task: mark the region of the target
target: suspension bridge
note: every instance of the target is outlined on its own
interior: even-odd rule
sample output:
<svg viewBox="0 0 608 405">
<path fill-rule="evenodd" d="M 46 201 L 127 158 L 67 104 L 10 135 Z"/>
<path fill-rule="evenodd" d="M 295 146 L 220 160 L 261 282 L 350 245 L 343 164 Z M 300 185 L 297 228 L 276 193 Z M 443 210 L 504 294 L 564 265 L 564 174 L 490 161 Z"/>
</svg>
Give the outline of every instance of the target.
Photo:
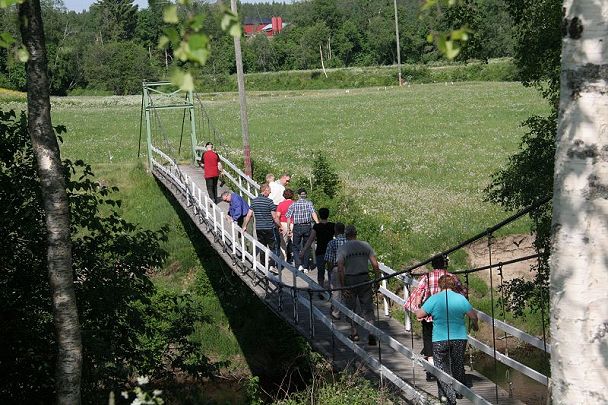
<svg viewBox="0 0 608 405">
<path fill-rule="evenodd" d="M 428 371 L 439 380 L 452 386 L 463 398 L 458 400 L 458 404 L 521 404 L 514 393 L 517 389 L 511 381 L 501 385 L 491 381 L 473 368 L 472 356 L 466 371 L 469 382 L 462 384 L 427 361 L 420 355 L 422 340 L 412 328 L 416 316 L 403 312 L 403 305 L 418 282 L 411 272 L 431 262 L 432 257 L 404 270 L 396 271 L 381 263 L 382 278 L 374 281 L 380 285 L 376 297 L 377 322 L 371 324 L 331 297 L 315 280 L 315 271 L 305 274 L 258 242 L 255 236 L 245 231 L 227 217 L 227 204 L 213 202 L 207 194 L 201 169 L 195 163 L 201 150 L 196 135 L 197 127 L 205 127 L 205 120 L 195 116 L 195 95 L 172 91 L 166 82 L 144 83 L 142 102 L 142 124 L 145 116 L 149 167 L 152 174 L 166 188 L 219 255 L 233 271 L 269 309 L 309 340 L 311 345 L 339 368 L 347 367 L 355 362 L 363 364 L 383 384 L 391 384 L 409 402 L 419 404 L 437 402 L 437 384 L 426 380 L 425 375 Z M 495 373 L 499 365 L 509 372 L 516 372 L 544 386 L 549 386 L 549 377 L 497 349 L 497 340 L 503 338 L 515 340 L 541 353 L 545 360 L 552 350 L 543 331 L 542 338 L 527 333 L 495 317 L 493 272 L 498 272 L 501 279 L 508 266 L 520 261 L 534 259 L 534 255 L 492 264 L 492 237 L 495 232 L 537 208 L 539 204 L 519 212 L 496 225 L 443 252 L 449 254 L 483 238 L 488 240 L 488 266 L 459 272 L 468 284 L 469 274 L 479 271 L 490 271 L 490 293 L 492 302 L 490 314 L 477 310 L 480 323 L 486 323 L 492 331 L 492 343 L 487 343 L 469 335 L 468 342 L 471 349 L 491 357 Z M 220 154 L 226 183 L 223 188 L 236 192 L 249 201 L 258 195 L 259 185 L 225 156 Z M 168 143 L 159 110 L 183 110 L 178 151 Z M 378 337 L 378 346 L 372 346 L 349 340 L 351 318 L 361 328 Z M 190 131 L 191 146 L 187 162 L 180 161 L 170 153 L 180 154 L 185 127 Z M 219 136 L 206 115 L 207 140 Z M 330 314 L 330 304 L 342 312 L 341 320 L 335 320 Z M 259 261 L 257 254 L 264 251 L 264 261 Z M 271 259 L 276 263 L 276 269 L 270 269 Z M 190 125 L 185 125 L 187 115 Z"/>
</svg>

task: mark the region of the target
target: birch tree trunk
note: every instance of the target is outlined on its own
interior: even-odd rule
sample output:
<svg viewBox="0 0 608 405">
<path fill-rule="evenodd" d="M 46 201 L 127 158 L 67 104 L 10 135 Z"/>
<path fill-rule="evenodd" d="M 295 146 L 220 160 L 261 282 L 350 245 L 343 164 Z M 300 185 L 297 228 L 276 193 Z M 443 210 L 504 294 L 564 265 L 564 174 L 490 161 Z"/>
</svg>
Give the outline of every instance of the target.
<svg viewBox="0 0 608 405">
<path fill-rule="evenodd" d="M 23 42 L 29 53 L 29 59 L 26 66 L 27 82 L 28 127 L 36 158 L 41 185 L 48 245 L 47 258 L 57 342 L 56 387 L 58 404 L 80 404 L 80 392 L 82 357 L 81 337 L 73 281 L 70 230 L 69 205 L 65 185 L 64 173 L 58 143 L 51 122 L 47 60 L 40 4 L 39 0 L 28 0 L 19 6 L 19 23 Z"/>
<path fill-rule="evenodd" d="M 608 404 L 608 84 L 608 1 L 565 0 L 564 9 L 560 99 L 553 202 L 553 241 L 550 264 L 551 274 L 552 398 L 554 404 Z"/>
</svg>

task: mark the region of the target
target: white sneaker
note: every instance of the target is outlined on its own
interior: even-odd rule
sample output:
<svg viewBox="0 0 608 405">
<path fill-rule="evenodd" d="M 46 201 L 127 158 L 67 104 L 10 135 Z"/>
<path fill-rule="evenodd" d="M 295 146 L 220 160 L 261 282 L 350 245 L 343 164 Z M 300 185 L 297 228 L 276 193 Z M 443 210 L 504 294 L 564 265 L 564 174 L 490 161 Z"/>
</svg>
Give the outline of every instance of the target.
<svg viewBox="0 0 608 405">
<path fill-rule="evenodd" d="M 305 270 L 303 266 L 301 264 L 298 268 L 298 271 L 302 271 L 303 272 Z"/>
</svg>

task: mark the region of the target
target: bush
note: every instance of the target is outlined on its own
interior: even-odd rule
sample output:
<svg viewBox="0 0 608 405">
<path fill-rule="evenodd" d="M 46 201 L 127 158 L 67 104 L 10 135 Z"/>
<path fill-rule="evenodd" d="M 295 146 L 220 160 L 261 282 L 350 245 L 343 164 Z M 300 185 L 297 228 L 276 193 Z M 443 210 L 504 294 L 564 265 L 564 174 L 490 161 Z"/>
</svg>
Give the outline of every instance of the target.
<svg viewBox="0 0 608 405">
<path fill-rule="evenodd" d="M 149 272 L 162 263 L 167 253 L 159 246 L 166 238 L 166 229 L 155 231 L 143 229 L 122 219 L 117 211 L 122 203 L 110 195 L 117 190 L 95 182 L 91 168 L 82 161 L 64 161 L 66 182 L 71 212 L 72 253 L 75 285 L 83 345 L 83 397 L 85 403 L 103 402 L 110 390 L 119 390 L 136 373 L 164 377 L 167 370 L 179 369 L 197 377 L 208 375 L 211 369 L 206 358 L 196 351 L 189 341 L 195 322 L 205 322 L 191 297 L 157 292 L 148 276 Z M 46 262 L 47 241 L 39 180 L 24 113 L 17 117 L 15 112 L 0 112 L 0 229 L 4 230 L 0 243 L 0 318 L 3 328 L 0 338 L 0 397 L 7 403 L 46 403 L 53 396 L 56 343 Z M 56 131 L 63 132 L 64 128 L 56 127 Z"/>
</svg>

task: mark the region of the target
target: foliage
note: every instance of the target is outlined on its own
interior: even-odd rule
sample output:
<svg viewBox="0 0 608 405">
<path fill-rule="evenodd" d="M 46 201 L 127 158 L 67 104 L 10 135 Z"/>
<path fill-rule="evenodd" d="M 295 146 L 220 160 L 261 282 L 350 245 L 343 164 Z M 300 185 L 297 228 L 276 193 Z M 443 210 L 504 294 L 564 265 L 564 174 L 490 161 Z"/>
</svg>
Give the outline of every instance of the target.
<svg viewBox="0 0 608 405">
<path fill-rule="evenodd" d="M 90 87 L 102 90 L 108 90 L 118 95 L 135 94 L 141 92 L 141 82 L 145 79 L 154 79 L 156 70 L 148 63 L 148 57 L 143 48 L 133 42 L 112 42 L 107 44 L 91 46 L 86 53 L 84 64 L 84 76 Z"/>
<path fill-rule="evenodd" d="M 560 28 L 562 12 L 562 2 L 555 0 L 509 2 L 509 12 L 515 24 L 516 39 L 514 49 L 514 60 L 520 72 L 522 82 L 526 85 L 538 88 L 551 107 L 551 113 L 547 116 L 531 116 L 524 123 L 530 130 L 523 139 L 518 152 L 509 158 L 507 165 L 492 176 L 492 183 L 486 190 L 487 198 L 509 210 L 520 209 L 553 194 L 555 139 L 557 131 L 557 108 L 559 97 L 559 85 L 561 42 Z M 533 225 L 532 231 L 536 233 L 535 247 L 541 255 L 533 282 L 516 279 L 506 284 L 505 290 L 508 301 L 517 313 L 522 314 L 526 306 L 535 311 L 548 306 L 549 296 L 548 292 L 549 270 L 548 262 L 550 251 L 551 223 L 552 207 L 550 203 L 531 214 Z"/>
<path fill-rule="evenodd" d="M 330 198 L 334 198 L 337 194 L 339 192 L 340 180 L 334 168 L 331 167 L 326 156 L 323 153 L 319 152 L 315 154 L 315 158 L 313 162 L 312 175 L 312 183 L 313 189 L 320 189 L 324 194 Z"/>
<path fill-rule="evenodd" d="M 133 373 L 139 371 L 158 377 L 166 376 L 166 368 L 178 369 L 194 376 L 208 375 L 211 369 L 206 358 L 195 349 L 188 339 L 196 323 L 204 322 L 191 298 L 157 293 L 147 273 L 163 263 L 166 253 L 160 246 L 166 239 L 166 228 L 158 231 L 145 230 L 121 218 L 117 211 L 123 202 L 111 197 L 117 190 L 94 181 L 91 167 L 81 161 L 65 160 L 67 190 L 71 208 L 74 277 L 82 334 L 84 355 L 83 396 L 89 402 L 95 402 L 113 389 L 122 387 Z M 40 187 L 24 112 L 18 116 L 11 112 L 0 112 L 0 225 L 6 234 L 0 241 L 0 295 L 3 305 L 0 316 L 4 329 L 0 339 L 1 376 L 0 395 L 8 402 L 42 402 L 52 396 L 55 337 L 46 268 L 46 234 Z M 66 130 L 62 127 L 56 127 L 58 134 Z"/>
<path fill-rule="evenodd" d="M 91 7 L 91 12 L 94 18 L 103 42 L 128 41 L 133 39 L 138 22 L 138 6 L 134 4 L 133 0 L 97 0 Z"/>
<path fill-rule="evenodd" d="M 362 370 L 347 370 L 343 371 L 338 374 L 334 374 L 329 363 L 321 359 L 317 358 L 312 364 L 313 372 L 313 381 L 304 390 L 290 394 L 284 399 L 278 400 L 273 403 L 276 405 L 297 405 L 312 404 L 316 403 L 320 404 L 337 405 L 373 405 L 383 403 L 392 403 L 395 399 L 389 394 L 388 390 L 376 387 L 373 382 L 365 378 L 362 374 Z"/>
<path fill-rule="evenodd" d="M 116 56 L 126 55 L 125 61 L 113 61 L 114 65 L 125 67 L 127 72 L 138 72 L 150 79 L 163 77 L 190 83 L 188 73 L 202 73 L 217 84 L 233 82 L 228 76 L 235 73 L 233 40 L 226 32 L 236 34 L 243 17 L 262 17 L 281 16 L 287 25 L 280 34 L 268 39 L 264 34 L 242 40 L 245 73 L 286 71 L 296 69 L 320 69 L 320 51 L 322 51 L 326 68 L 395 64 L 397 60 L 393 4 L 387 1 L 347 0 L 316 0 L 304 2 L 240 4 L 239 16 L 234 16 L 219 4 L 194 1 L 172 3 L 164 13 L 165 2 L 151 0 L 149 8 L 138 9 L 132 0 L 99 0 L 83 13 L 68 12 L 59 0 L 42 3 L 52 94 L 63 95 L 78 87 L 117 90 L 117 94 L 124 94 L 125 85 L 117 87 L 115 76 L 105 75 L 92 81 L 90 61 L 98 56 L 98 50 L 110 44 L 116 47 L 124 47 L 125 51 L 113 50 Z M 441 54 L 425 40 L 430 28 L 441 31 L 451 24 L 468 25 L 472 29 L 469 44 L 458 57 L 463 60 L 510 56 L 513 51 L 513 20 L 507 17 L 505 0 L 465 0 L 463 6 L 453 7 L 433 18 L 420 13 L 418 0 L 399 0 L 398 8 L 402 60 L 411 63 L 427 63 L 441 59 Z M 13 41 L 11 52 L 0 48 L 0 85 L 21 89 L 24 83 L 20 82 L 19 41 Z M 18 39 L 15 7 L 0 9 L 0 30 Z M 396 73 L 381 82 L 361 78 L 355 87 L 395 84 Z M 354 87 L 340 83 L 339 78 L 328 80 L 319 77 L 315 88 Z M 138 84 L 142 77 L 128 73 L 128 79 Z M 293 81 L 290 88 L 304 88 Z M 15 67 L 8 64 L 9 60 L 16 61 Z M 205 66 L 189 69 L 204 62 Z"/>
</svg>

